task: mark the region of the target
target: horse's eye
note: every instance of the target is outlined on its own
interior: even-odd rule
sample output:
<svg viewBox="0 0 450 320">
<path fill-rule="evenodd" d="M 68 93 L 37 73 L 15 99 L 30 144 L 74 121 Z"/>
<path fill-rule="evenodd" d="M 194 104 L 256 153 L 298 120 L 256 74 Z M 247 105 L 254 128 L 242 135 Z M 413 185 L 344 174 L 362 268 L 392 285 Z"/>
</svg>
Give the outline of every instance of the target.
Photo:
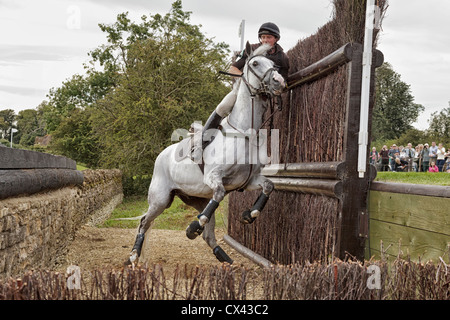
<svg viewBox="0 0 450 320">
<path fill-rule="evenodd" d="M 255 61 L 251 64 L 255 67 L 258 66 L 258 61 Z"/>
</svg>

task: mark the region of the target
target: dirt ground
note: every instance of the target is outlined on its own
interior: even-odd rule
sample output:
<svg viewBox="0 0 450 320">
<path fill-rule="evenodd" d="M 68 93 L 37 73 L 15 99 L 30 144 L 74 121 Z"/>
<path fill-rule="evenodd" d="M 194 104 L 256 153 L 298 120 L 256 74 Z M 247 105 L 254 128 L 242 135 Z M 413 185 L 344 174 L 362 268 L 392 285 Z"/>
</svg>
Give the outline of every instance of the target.
<svg viewBox="0 0 450 320">
<path fill-rule="evenodd" d="M 136 229 L 106 228 L 89 227 L 85 225 L 78 230 L 74 240 L 69 247 L 64 263 L 58 266 L 58 271 L 65 271 L 69 265 L 76 265 L 80 267 L 81 271 L 121 269 L 129 255 L 135 239 Z M 183 230 L 168 230 L 152 229 L 147 232 L 141 257 L 139 263 L 142 264 L 146 263 L 150 266 L 154 264 L 161 264 L 165 273 L 169 274 L 179 265 L 200 266 L 221 265 L 214 255 L 211 249 L 200 236 L 193 240 L 189 240 Z M 249 260 L 241 255 L 223 241 L 224 230 L 216 230 L 216 236 L 218 243 L 234 261 L 233 266 L 242 266 L 249 269 L 258 269 L 259 267 Z"/>
</svg>

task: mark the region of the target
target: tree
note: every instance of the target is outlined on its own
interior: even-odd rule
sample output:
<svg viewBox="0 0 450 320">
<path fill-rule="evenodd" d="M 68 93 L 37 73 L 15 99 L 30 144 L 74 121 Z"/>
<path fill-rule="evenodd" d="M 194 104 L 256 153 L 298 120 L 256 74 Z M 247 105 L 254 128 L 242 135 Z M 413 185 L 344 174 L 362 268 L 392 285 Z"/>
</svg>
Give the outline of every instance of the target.
<svg viewBox="0 0 450 320">
<path fill-rule="evenodd" d="M 439 112 L 434 112 L 428 121 L 429 124 L 428 133 L 432 136 L 437 140 L 444 141 L 442 140 L 450 141 L 450 101 L 448 107 L 444 109 Z"/>
<path fill-rule="evenodd" d="M 92 128 L 90 117 L 92 113 L 92 109 L 99 99 L 103 98 L 106 94 L 113 86 L 106 72 L 101 72 L 91 69 L 84 75 L 75 74 L 69 79 L 63 82 L 61 87 L 50 89 L 48 102 L 43 102 L 37 110 L 40 110 L 45 121 L 45 125 L 46 131 L 52 134 L 52 141 L 50 147 L 55 152 L 69 157 L 79 162 L 81 162 L 91 167 L 97 167 L 99 156 L 97 139 L 92 132 Z"/>
<path fill-rule="evenodd" d="M 83 110 L 95 103 L 100 99 L 103 98 L 112 86 L 104 72 L 97 72 L 94 70 L 89 70 L 89 72 L 85 75 L 76 74 L 62 83 L 62 86 L 57 88 L 51 88 L 48 95 L 48 108 L 46 108 L 46 116 L 47 130 L 50 132 L 54 131 L 59 125 L 62 118 L 67 117 L 73 110 L 78 108 Z"/>
<path fill-rule="evenodd" d="M 80 162 L 90 167 L 96 167 L 99 159 L 97 138 L 92 133 L 92 129 L 90 119 L 91 113 L 91 109 L 84 110 L 79 108 L 75 108 L 70 111 L 66 117 L 62 118 L 61 122 L 52 135 L 52 139 L 51 148 L 56 152 L 64 155 L 78 162 Z"/>
<path fill-rule="evenodd" d="M 45 124 L 40 113 L 38 109 L 28 109 L 19 111 L 17 118 L 17 127 L 18 131 L 17 136 L 22 146 L 33 146 L 37 136 L 41 136 L 45 135 Z"/>
<path fill-rule="evenodd" d="M 2 134 L 4 139 L 10 140 L 11 138 L 11 128 L 15 128 L 14 124 L 16 117 L 14 110 L 10 109 L 3 109 L 5 110 L 0 110 L 0 131 Z"/>
<path fill-rule="evenodd" d="M 170 12 L 164 16 L 158 14 L 148 17 L 144 16 L 140 24 L 132 23 L 128 18 L 126 13 L 118 15 L 117 22 L 109 26 L 101 25 L 103 31 L 107 32 L 108 45 L 100 47 L 92 56 L 98 59 L 106 70 L 118 72 L 114 88 L 102 99 L 98 101 L 92 114 L 93 127 L 101 147 L 101 162 L 104 166 L 121 168 L 127 176 L 150 174 L 157 155 L 170 143 L 171 132 L 178 128 L 188 128 L 193 121 L 206 119 L 230 88 L 218 78 L 218 71 L 227 69 L 228 46 L 222 43 L 216 44 L 201 33 L 200 26 L 190 25 L 190 13 L 182 10 L 181 1 L 175 1 Z"/>
<path fill-rule="evenodd" d="M 414 98 L 411 93 L 410 86 L 401 80 L 400 75 L 394 71 L 392 66 L 386 62 L 376 70 L 376 93 L 375 104 L 373 112 L 372 127 L 372 134 L 373 140 L 386 140 L 399 138 L 403 133 L 412 128 L 412 124 L 416 121 L 420 113 L 425 110 L 423 106 L 414 102 Z"/>
</svg>

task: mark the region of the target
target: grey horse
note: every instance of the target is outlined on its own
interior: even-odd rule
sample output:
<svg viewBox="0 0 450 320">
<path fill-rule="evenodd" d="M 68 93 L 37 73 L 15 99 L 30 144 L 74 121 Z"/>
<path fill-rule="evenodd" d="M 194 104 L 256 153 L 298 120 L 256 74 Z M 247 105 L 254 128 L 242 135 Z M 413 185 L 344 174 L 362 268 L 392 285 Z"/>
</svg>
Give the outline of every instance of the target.
<svg viewBox="0 0 450 320">
<path fill-rule="evenodd" d="M 212 140 L 201 153 L 200 159 L 179 156 L 180 151 L 191 145 L 192 137 L 183 140 L 168 147 L 159 154 L 155 162 L 153 175 L 148 194 L 149 207 L 147 213 L 142 216 L 134 245 L 127 262 L 134 265 L 140 256 L 145 234 L 154 219 L 172 204 L 173 198 L 177 196 L 188 205 L 193 207 L 199 212 L 198 219 L 192 222 L 185 231 L 188 239 L 194 239 L 201 234 L 219 261 L 232 264 L 232 260 L 217 243 L 214 230 L 215 226 L 214 212 L 227 193 L 237 190 L 263 190 L 250 210 L 243 211 L 243 223 L 252 223 L 264 207 L 274 186 L 272 182 L 261 174 L 261 170 L 268 161 L 267 153 L 262 153 L 256 142 L 259 130 L 263 123 L 263 116 L 268 104 L 269 98 L 280 95 L 283 89 L 279 81 L 279 75 L 272 61 L 265 56 L 269 46 L 264 44 L 251 53 L 251 47 L 247 45 L 248 57 L 242 75 L 235 84 L 233 91 L 237 98 L 230 114 L 221 121 L 221 130 L 201 130 L 202 141 L 207 135 Z"/>
</svg>

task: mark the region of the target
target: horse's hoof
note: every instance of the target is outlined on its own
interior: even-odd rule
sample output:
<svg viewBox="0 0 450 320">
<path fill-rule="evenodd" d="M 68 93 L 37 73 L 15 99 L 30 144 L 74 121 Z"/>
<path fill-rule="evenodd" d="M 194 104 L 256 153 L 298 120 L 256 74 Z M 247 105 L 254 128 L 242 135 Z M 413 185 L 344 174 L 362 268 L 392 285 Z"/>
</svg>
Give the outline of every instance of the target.
<svg viewBox="0 0 450 320">
<path fill-rule="evenodd" d="M 240 221 L 244 224 L 250 224 L 254 222 L 256 218 L 255 218 L 251 216 L 251 211 L 249 210 L 245 210 L 242 215 L 242 220 Z"/>
<path fill-rule="evenodd" d="M 136 263 L 138 259 L 137 250 L 135 249 L 133 249 L 130 254 L 130 257 L 124 263 L 125 266 L 129 266 L 130 265 L 134 266 Z"/>
<path fill-rule="evenodd" d="M 217 259 L 221 262 L 226 262 L 230 264 L 234 263 L 233 262 L 233 261 L 224 251 L 220 246 L 218 246 L 213 249 L 213 252 Z"/>
<path fill-rule="evenodd" d="M 186 230 L 186 235 L 189 239 L 193 240 L 194 239 L 202 233 L 204 229 L 204 227 L 200 225 L 199 221 L 193 221 L 188 227 Z"/>
</svg>

